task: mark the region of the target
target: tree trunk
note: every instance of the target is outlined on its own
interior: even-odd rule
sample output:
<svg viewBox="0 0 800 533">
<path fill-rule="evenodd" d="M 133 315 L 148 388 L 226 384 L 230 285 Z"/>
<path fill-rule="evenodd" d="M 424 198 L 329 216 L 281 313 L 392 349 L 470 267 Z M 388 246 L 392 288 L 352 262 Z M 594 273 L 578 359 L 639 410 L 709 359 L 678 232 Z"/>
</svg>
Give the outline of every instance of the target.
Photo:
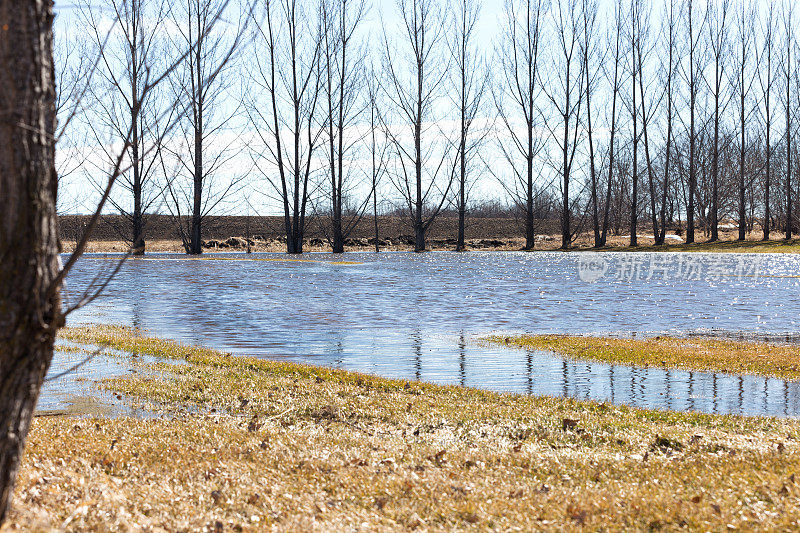
<svg viewBox="0 0 800 533">
<path fill-rule="evenodd" d="M 527 167 L 526 208 L 525 230 L 526 242 L 524 250 L 529 251 L 533 250 L 535 246 L 535 238 L 533 186 L 533 136 L 534 134 L 532 122 L 529 121 L 527 126 L 528 130 L 528 149 L 526 161 Z"/>
<path fill-rule="evenodd" d="M 458 227 L 457 244 L 456 251 L 462 252 L 466 251 L 465 242 L 465 209 L 462 207 L 460 207 L 458 213 Z"/>
<path fill-rule="evenodd" d="M 373 213 L 374 233 L 375 251 L 376 253 L 380 252 L 379 233 L 379 228 L 377 212 L 377 207 L 376 192 L 374 191 L 375 187 L 373 185 Z"/>
<path fill-rule="evenodd" d="M 739 173 L 739 225 L 738 240 L 743 241 L 746 239 L 746 209 L 745 190 L 746 186 L 745 181 L 745 172 L 744 168 L 745 162 L 745 96 L 743 88 L 740 98 L 740 134 Z M 740 82 L 742 89 L 745 83 L 743 74 Z"/>
<path fill-rule="evenodd" d="M 424 226 L 421 221 L 417 221 L 414 225 L 415 235 L 415 245 L 414 252 L 424 252 L 426 244 L 425 241 L 425 230 Z"/>
<path fill-rule="evenodd" d="M 634 247 L 638 245 L 637 227 L 638 203 L 638 144 L 639 140 L 637 126 L 638 128 L 636 96 L 636 66 L 634 63 L 632 77 L 632 120 L 633 124 L 632 151 L 632 187 L 631 200 L 630 223 L 630 246 Z M 634 42 L 632 46 L 634 56 L 633 60 L 635 64 L 635 53 L 636 47 Z"/>
<path fill-rule="evenodd" d="M 415 240 L 414 252 L 421 252 L 425 251 L 425 226 L 423 222 L 423 208 L 422 171 L 422 137 L 423 105 L 422 101 L 423 91 L 423 64 L 418 60 L 417 67 L 417 92 L 416 113 L 414 127 L 415 153 L 415 175 L 416 197 L 414 213 L 415 218 L 414 222 Z"/>
<path fill-rule="evenodd" d="M 614 169 L 615 149 L 616 121 L 617 97 L 619 93 L 618 80 L 619 54 L 619 27 L 618 29 L 616 50 L 614 58 L 614 81 L 612 90 L 611 129 L 609 133 L 610 138 L 609 145 L 607 185 L 603 216 L 603 221 L 602 230 L 599 243 L 599 247 L 605 246 L 609 227 L 609 217 L 611 204 Z"/>
<path fill-rule="evenodd" d="M 0 125 L 0 525 L 8 515 L 15 479 L 42 382 L 51 362 L 56 331 L 63 323 L 60 307 L 60 291 L 51 286 L 59 271 L 58 254 L 59 247 L 56 211 L 57 179 L 54 162 L 55 103 L 52 38 L 52 3 L 47 0 L 0 0 L 0 23 L 4 30 L 0 35 L 0 98 L 8 113 Z"/>
<path fill-rule="evenodd" d="M 528 71 L 528 117 L 526 122 L 527 132 L 527 142 L 526 165 L 527 178 L 526 199 L 526 211 L 525 230 L 526 242 L 524 250 L 531 251 L 535 248 L 534 195 L 534 172 L 533 168 L 535 127 L 533 120 L 533 112 L 535 99 L 534 92 L 534 85 L 536 77 L 536 66 L 533 59 L 528 61 L 527 65 Z M 537 43 L 535 48 L 538 52 L 538 29 L 537 32 Z M 530 38 L 530 28 L 528 34 Z M 529 57 L 533 58 L 534 54 Z"/>
<path fill-rule="evenodd" d="M 770 123 L 767 119 L 766 128 L 766 173 L 764 191 L 765 189 L 764 209 L 763 240 L 768 241 L 770 238 L 770 218 L 771 220 L 770 204 L 771 156 L 770 133 Z"/>
<path fill-rule="evenodd" d="M 568 143 L 569 135 L 569 114 L 564 114 L 564 130 L 562 154 L 563 162 L 563 179 L 562 202 L 561 231 L 562 229 L 561 249 L 565 250 L 569 248 L 571 237 L 570 219 L 569 198 L 569 189 L 570 177 L 568 163 L 568 153 L 569 147 Z M 569 99 L 567 99 L 567 104 L 564 108 L 569 109 Z"/>
<path fill-rule="evenodd" d="M 341 190 L 339 189 L 337 193 L 337 198 L 333 210 L 333 215 L 332 250 L 333 253 L 344 253 L 344 238 L 342 222 Z"/>
<path fill-rule="evenodd" d="M 691 244 L 695 242 L 695 222 L 694 218 L 695 208 L 694 204 L 696 191 L 696 168 L 695 164 L 696 148 L 695 114 L 696 98 L 695 67 L 694 61 L 695 49 L 695 40 L 693 30 L 693 17 L 692 0 L 689 0 L 688 9 L 689 64 L 690 117 L 689 150 L 689 181 L 687 207 L 686 213 L 687 217 L 687 222 L 686 243 Z"/>
<path fill-rule="evenodd" d="M 200 122 L 195 132 L 195 156 L 194 181 L 193 185 L 194 189 L 192 224 L 190 242 L 190 254 L 198 255 L 202 253 L 202 200 L 203 175 L 202 126 Z"/>
<path fill-rule="evenodd" d="M 460 167 L 459 178 L 458 205 L 458 227 L 456 251 L 462 252 L 465 251 L 465 223 L 466 201 L 466 130 L 465 109 L 466 105 L 462 98 L 461 119 L 461 138 L 459 150 Z M 462 83 L 462 95 L 465 90 Z"/>
<path fill-rule="evenodd" d="M 717 54 L 715 77 L 716 82 L 714 98 L 715 98 L 713 151 L 712 162 L 712 205 L 711 228 L 711 235 L 710 240 L 715 241 L 719 240 L 718 228 L 719 226 L 719 205 L 718 207 L 719 195 L 718 185 L 719 177 L 719 144 L 720 92 L 720 88 L 719 77 L 720 79 L 719 55 Z"/>
<path fill-rule="evenodd" d="M 788 240 L 792 238 L 792 193 L 791 180 L 792 172 L 791 149 L 792 136 L 791 131 L 791 121 L 790 98 L 791 94 L 790 89 L 790 84 L 791 76 L 787 68 L 786 91 L 786 187 L 786 217 L 785 238 Z M 787 63 L 789 62 L 790 52 L 791 51 L 787 50 Z"/>
<path fill-rule="evenodd" d="M 132 249 L 131 253 L 134 255 L 144 255 L 145 251 L 145 242 L 143 234 L 142 189 L 142 183 L 139 159 L 140 155 L 139 150 L 138 123 L 133 127 L 133 141 L 131 146 L 131 150 L 133 155 L 133 171 L 134 175 L 133 184 L 134 208 L 132 216 Z M 138 122 L 136 118 L 133 121 Z"/>
</svg>

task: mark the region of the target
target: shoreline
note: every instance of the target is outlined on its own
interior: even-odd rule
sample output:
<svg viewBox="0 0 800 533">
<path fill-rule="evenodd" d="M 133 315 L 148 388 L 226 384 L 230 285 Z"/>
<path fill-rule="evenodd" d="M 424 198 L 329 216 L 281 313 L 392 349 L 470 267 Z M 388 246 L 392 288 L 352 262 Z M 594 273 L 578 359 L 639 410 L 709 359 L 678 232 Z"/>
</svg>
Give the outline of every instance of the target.
<svg viewBox="0 0 800 533">
<path fill-rule="evenodd" d="M 658 246 L 650 245 L 631 247 L 619 242 L 613 242 L 606 247 L 594 248 L 587 242 L 581 242 L 566 250 L 561 249 L 553 237 L 552 240 L 538 242 L 536 247 L 527 253 L 543 252 L 688 252 L 711 253 L 800 253 L 800 238 L 789 241 L 781 240 L 764 241 L 760 240 L 723 240 L 715 242 L 699 242 L 691 244 L 673 243 Z M 467 241 L 467 251 L 494 252 L 524 251 L 524 238 L 496 238 L 494 239 L 474 239 Z M 241 237 L 232 237 L 216 242 L 223 245 L 204 249 L 204 254 L 246 252 L 247 248 L 247 240 Z M 129 249 L 127 243 L 120 241 L 93 240 L 88 243 L 86 253 L 124 253 Z M 146 243 L 146 253 L 169 253 L 186 254 L 179 240 L 153 240 Z M 285 246 L 277 240 L 263 241 L 251 239 L 250 249 L 254 253 L 286 253 Z M 455 245 L 439 240 L 433 240 L 426 251 L 455 251 Z M 413 252 L 413 246 L 397 244 L 379 246 L 382 252 Z M 331 253 L 330 247 L 325 244 L 306 244 L 303 253 Z M 366 244 L 345 246 L 345 252 L 375 252 L 374 245 Z M 75 245 L 74 241 L 63 241 L 62 246 L 64 254 L 72 252 Z"/>
</svg>

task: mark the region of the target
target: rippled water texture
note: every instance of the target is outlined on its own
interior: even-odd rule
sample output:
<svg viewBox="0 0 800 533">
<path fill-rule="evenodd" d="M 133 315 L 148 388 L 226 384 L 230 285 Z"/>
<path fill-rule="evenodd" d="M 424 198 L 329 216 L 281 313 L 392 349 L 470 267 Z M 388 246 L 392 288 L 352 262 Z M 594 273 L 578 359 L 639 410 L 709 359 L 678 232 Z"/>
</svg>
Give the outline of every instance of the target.
<svg viewBox="0 0 800 533">
<path fill-rule="evenodd" d="M 547 353 L 478 346 L 475 337 L 492 332 L 512 332 L 634 335 L 658 333 L 731 335 L 793 342 L 800 331 L 800 259 L 794 255 L 775 254 L 569 253 L 473 253 L 355 253 L 339 256 L 307 253 L 299 262 L 283 254 L 217 255 L 192 260 L 179 255 L 155 255 L 127 261 L 100 299 L 70 317 L 70 324 L 102 322 L 138 326 L 154 335 L 218 348 L 232 353 L 326 365 L 396 377 L 536 394 L 562 395 L 619 402 L 637 406 L 727 413 L 800 415 L 800 384 L 757 378 L 567 362 Z M 117 258 L 86 256 L 67 280 L 67 298 L 74 301 L 103 272 L 111 271 Z"/>
</svg>

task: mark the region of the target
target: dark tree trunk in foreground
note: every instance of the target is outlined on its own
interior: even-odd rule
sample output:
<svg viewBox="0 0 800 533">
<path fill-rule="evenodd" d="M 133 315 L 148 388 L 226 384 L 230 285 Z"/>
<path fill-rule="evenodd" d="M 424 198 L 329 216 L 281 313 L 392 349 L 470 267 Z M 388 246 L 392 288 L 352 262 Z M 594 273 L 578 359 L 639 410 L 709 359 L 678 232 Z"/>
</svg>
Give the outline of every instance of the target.
<svg viewBox="0 0 800 533">
<path fill-rule="evenodd" d="M 51 287 L 58 272 L 58 238 L 56 212 L 57 181 L 54 163 L 55 96 L 53 84 L 52 3 L 48 0 L 0 0 L 0 24 L 4 29 L 0 34 L 0 104 L 5 111 L 0 126 L 0 524 L 6 518 L 23 448 L 43 379 L 51 362 L 56 331 L 63 322 L 60 310 L 59 291 Z"/>
</svg>

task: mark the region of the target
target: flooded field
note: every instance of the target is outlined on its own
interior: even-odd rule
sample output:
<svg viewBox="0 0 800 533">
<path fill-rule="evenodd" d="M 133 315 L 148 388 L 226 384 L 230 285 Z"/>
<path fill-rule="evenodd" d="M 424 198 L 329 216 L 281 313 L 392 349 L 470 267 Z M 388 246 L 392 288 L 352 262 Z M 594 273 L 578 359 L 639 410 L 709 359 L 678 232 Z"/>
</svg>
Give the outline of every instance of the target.
<svg viewBox="0 0 800 533">
<path fill-rule="evenodd" d="M 611 401 L 643 407 L 743 414 L 800 415 L 800 384 L 781 380 L 566 361 L 550 353 L 481 346 L 479 337 L 491 333 L 558 333 L 614 335 L 709 335 L 796 343 L 800 324 L 800 259 L 790 254 L 587 253 L 467 253 L 353 253 L 342 256 L 307 254 L 297 260 L 282 254 L 228 254 L 189 259 L 181 255 L 156 255 L 128 260 L 100 298 L 71 316 L 68 324 L 107 323 L 140 327 L 153 335 L 225 350 L 231 353 L 337 367 L 394 377 L 532 394 L 544 394 Z M 115 266 L 117 257 L 86 256 L 67 280 L 66 297 L 73 302 Z"/>
</svg>

